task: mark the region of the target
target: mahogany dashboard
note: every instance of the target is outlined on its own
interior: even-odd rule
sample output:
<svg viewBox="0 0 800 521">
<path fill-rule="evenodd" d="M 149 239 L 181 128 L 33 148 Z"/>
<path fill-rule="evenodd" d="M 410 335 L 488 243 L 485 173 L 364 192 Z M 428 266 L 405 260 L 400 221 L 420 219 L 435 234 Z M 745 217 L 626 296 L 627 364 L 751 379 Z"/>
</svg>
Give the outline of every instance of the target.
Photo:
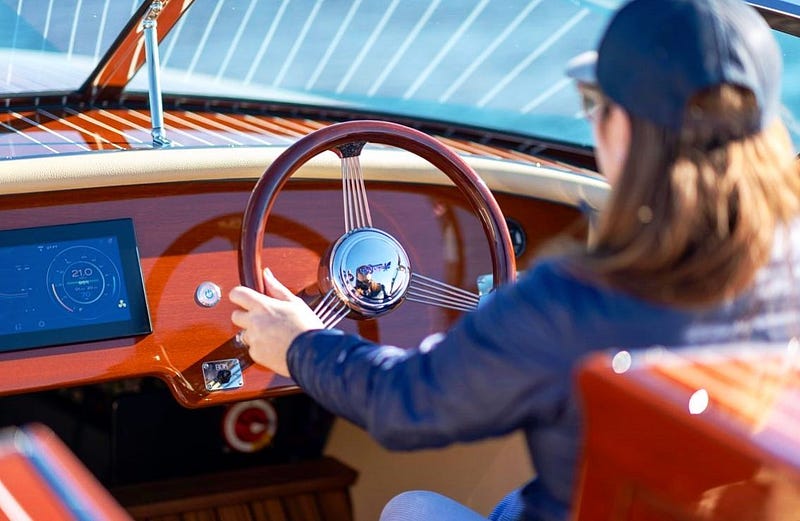
<svg viewBox="0 0 800 521">
<path fill-rule="evenodd" d="M 243 214 L 260 173 L 234 171 L 182 179 L 176 174 L 148 182 L 153 176 L 137 176 L 137 182 L 91 182 L 69 188 L 50 183 L 54 190 L 28 189 L 0 193 L 0 369 L 0 395 L 152 376 L 165 381 L 177 401 L 190 408 L 294 392 L 295 383 L 254 364 L 235 338 L 237 331 L 229 319 L 234 308 L 226 293 L 240 283 L 239 254 Z M 446 183 L 367 180 L 373 222 L 403 244 L 413 265 L 432 278 L 475 292 L 479 276 L 493 271 L 485 233 L 469 204 L 455 187 Z M 297 176 L 284 186 L 271 211 L 261 247 L 261 258 L 292 291 L 311 301 L 321 298 L 317 275 L 320 262 L 342 232 L 342 181 L 335 176 Z M 564 232 L 574 231 L 584 219 L 569 201 L 548 201 L 525 194 L 499 191 L 494 195 L 505 216 L 513 221 L 526 246 L 517 256 L 517 265 L 523 269 L 546 242 Z M 376 341 L 403 346 L 417 345 L 426 335 L 448 328 L 461 314 L 455 310 L 403 302 L 396 311 L 374 320 L 343 320 L 338 327 Z"/>
</svg>

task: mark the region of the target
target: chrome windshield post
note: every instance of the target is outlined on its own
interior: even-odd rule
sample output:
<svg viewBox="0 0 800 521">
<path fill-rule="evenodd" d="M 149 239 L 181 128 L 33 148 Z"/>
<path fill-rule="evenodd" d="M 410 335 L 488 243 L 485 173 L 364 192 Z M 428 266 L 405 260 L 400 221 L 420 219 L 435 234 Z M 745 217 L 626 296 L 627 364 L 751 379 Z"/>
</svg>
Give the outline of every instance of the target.
<svg viewBox="0 0 800 521">
<path fill-rule="evenodd" d="M 172 144 L 165 134 L 161 87 L 160 80 L 160 63 L 156 30 L 157 26 L 157 18 L 167 0 L 153 1 L 142 22 L 148 74 L 148 89 L 152 128 L 151 133 L 154 148 L 168 147 Z"/>
</svg>

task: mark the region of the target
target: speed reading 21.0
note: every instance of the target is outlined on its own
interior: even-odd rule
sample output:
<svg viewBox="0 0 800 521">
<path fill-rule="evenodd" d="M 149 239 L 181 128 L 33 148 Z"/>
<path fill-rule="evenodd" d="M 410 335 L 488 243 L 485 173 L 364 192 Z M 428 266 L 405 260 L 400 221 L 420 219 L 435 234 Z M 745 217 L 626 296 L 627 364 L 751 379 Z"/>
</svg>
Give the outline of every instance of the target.
<svg viewBox="0 0 800 521">
<path fill-rule="evenodd" d="M 47 282 L 52 296 L 65 311 L 77 314 L 76 318 L 89 319 L 95 318 L 120 305 L 118 300 L 119 290 L 119 274 L 116 266 L 106 254 L 96 248 L 88 246 L 72 246 L 58 253 L 53 259 L 48 269 Z"/>
</svg>

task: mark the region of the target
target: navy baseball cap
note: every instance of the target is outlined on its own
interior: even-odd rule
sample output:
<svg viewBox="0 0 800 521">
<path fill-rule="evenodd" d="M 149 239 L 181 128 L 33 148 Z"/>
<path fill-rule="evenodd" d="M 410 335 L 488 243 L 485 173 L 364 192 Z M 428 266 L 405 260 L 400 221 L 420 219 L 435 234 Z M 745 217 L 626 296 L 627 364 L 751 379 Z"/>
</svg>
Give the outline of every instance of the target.
<svg viewBox="0 0 800 521">
<path fill-rule="evenodd" d="M 781 53 L 769 27 L 757 11 L 740 0 L 632 0 L 617 11 L 611 20 L 601 40 L 598 50 L 579 55 L 567 64 L 567 75 L 579 82 L 597 85 L 605 95 L 634 115 L 678 131 L 683 121 L 684 110 L 690 98 L 703 89 L 723 84 L 733 84 L 753 91 L 758 104 L 762 128 L 779 115 L 782 66 Z"/>
</svg>

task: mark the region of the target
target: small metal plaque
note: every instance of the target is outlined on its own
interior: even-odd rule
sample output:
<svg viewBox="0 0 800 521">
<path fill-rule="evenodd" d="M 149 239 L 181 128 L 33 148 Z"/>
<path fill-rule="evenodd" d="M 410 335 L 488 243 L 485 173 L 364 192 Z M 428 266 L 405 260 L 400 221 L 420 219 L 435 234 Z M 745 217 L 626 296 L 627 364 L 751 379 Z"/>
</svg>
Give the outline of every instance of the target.
<svg viewBox="0 0 800 521">
<path fill-rule="evenodd" d="M 241 366 L 238 359 L 225 359 L 215 361 L 203 362 L 202 368 L 205 386 L 208 391 L 216 391 L 243 387 L 243 379 Z"/>
</svg>

